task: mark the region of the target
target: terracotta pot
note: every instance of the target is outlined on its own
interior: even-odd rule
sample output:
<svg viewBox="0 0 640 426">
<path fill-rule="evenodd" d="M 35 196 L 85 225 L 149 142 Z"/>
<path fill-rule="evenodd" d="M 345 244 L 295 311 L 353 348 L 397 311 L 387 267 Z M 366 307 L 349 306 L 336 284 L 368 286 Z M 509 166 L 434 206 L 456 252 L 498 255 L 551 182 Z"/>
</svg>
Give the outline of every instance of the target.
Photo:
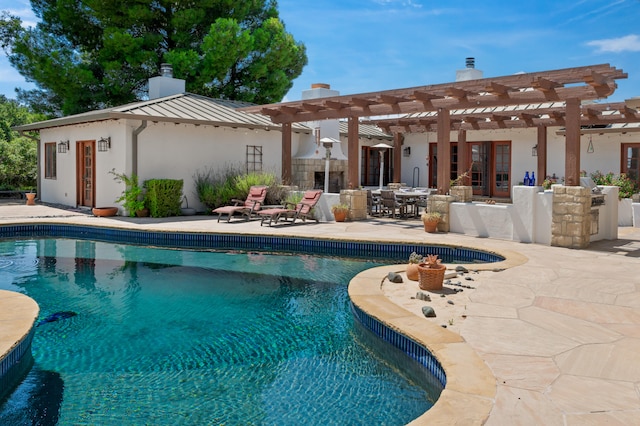
<svg viewBox="0 0 640 426">
<path fill-rule="evenodd" d="M 348 213 L 348 211 L 344 210 L 337 210 L 333 212 L 334 217 L 336 222 L 343 222 L 346 220 Z"/>
<path fill-rule="evenodd" d="M 137 210 L 135 214 L 136 214 L 136 217 L 148 217 L 150 212 L 148 208 L 142 208 L 144 209 Z"/>
<path fill-rule="evenodd" d="M 36 195 L 36 193 L 25 193 L 27 199 L 26 204 L 27 205 L 36 205 L 35 201 Z"/>
<path fill-rule="evenodd" d="M 93 215 L 99 217 L 106 217 L 115 216 L 118 212 L 118 207 L 94 207 L 92 210 Z"/>
<path fill-rule="evenodd" d="M 433 233 L 437 232 L 437 229 L 438 221 L 423 221 L 424 227 L 425 232 Z"/>
<path fill-rule="evenodd" d="M 434 290 L 442 290 L 443 286 L 444 277 L 446 270 L 446 266 L 440 264 L 434 267 L 430 268 L 425 264 L 421 264 L 418 266 L 419 274 L 419 285 L 420 289 L 433 291 Z"/>
<path fill-rule="evenodd" d="M 406 275 L 409 280 L 415 281 L 419 281 L 419 272 L 418 268 L 419 264 L 415 263 L 409 263 L 407 266 L 406 271 Z"/>
</svg>

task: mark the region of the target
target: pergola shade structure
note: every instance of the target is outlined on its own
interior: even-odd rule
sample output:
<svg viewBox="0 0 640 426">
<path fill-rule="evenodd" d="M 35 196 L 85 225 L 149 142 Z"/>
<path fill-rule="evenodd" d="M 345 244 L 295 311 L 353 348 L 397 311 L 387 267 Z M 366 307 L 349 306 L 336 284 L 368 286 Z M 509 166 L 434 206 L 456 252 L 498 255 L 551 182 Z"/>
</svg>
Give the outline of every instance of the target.
<svg viewBox="0 0 640 426">
<path fill-rule="evenodd" d="M 579 138 L 581 126 L 602 125 L 640 120 L 639 111 L 624 104 L 596 104 L 582 105 L 582 101 L 606 98 L 615 92 L 617 79 L 627 78 L 627 74 L 607 64 L 596 65 L 424 86 L 352 95 L 348 95 L 241 108 L 245 112 L 266 115 L 275 123 L 286 124 L 327 119 L 349 118 L 349 129 L 357 125 L 360 117 L 370 117 L 370 121 L 393 135 L 418 131 L 438 131 L 438 150 L 442 157 L 438 167 L 439 192 L 448 192 L 450 130 L 472 130 L 529 127 L 544 129 L 549 126 L 564 126 L 566 130 L 566 153 L 565 176 L 567 185 L 579 185 Z M 356 131 L 349 131 L 348 161 L 357 161 L 358 152 Z M 358 184 L 358 167 L 349 166 L 349 181 Z M 401 138 L 395 137 L 396 148 L 400 149 Z M 395 170 L 394 179 L 399 179 L 399 168 Z M 283 134 L 283 146 L 287 137 Z"/>
</svg>

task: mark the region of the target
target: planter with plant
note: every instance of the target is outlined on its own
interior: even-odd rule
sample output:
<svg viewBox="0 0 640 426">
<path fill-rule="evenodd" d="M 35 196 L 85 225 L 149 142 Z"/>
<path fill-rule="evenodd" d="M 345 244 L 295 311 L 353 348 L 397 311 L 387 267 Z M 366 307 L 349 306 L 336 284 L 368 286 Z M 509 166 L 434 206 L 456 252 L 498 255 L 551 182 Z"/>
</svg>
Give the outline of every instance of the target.
<svg viewBox="0 0 640 426">
<path fill-rule="evenodd" d="M 446 266 L 441 263 L 441 259 L 439 259 L 437 255 L 426 255 L 425 262 L 418 265 L 419 279 L 419 289 L 432 291 L 437 290 L 442 290 L 443 286 L 444 277 L 446 270 Z"/>
<path fill-rule="evenodd" d="M 450 181 L 450 186 L 449 195 L 456 197 L 457 202 L 471 202 L 473 197 L 473 187 L 469 185 L 470 181 L 471 166 L 468 170 L 458 176 L 454 179 Z"/>
<path fill-rule="evenodd" d="M 36 205 L 35 200 L 37 194 L 33 190 L 33 188 L 29 188 L 29 192 L 26 192 L 25 194 L 27 201 L 26 200 L 26 205 Z"/>
<path fill-rule="evenodd" d="M 424 226 L 425 232 L 433 233 L 437 231 L 437 226 L 441 220 L 442 216 L 439 212 L 428 212 L 425 210 L 421 216 Z"/>
<path fill-rule="evenodd" d="M 412 252 L 408 260 L 408 264 L 406 270 L 406 275 L 409 280 L 415 281 L 419 281 L 419 272 L 418 268 L 419 264 L 424 263 L 424 257 L 416 252 Z"/>
<path fill-rule="evenodd" d="M 349 205 L 345 204 L 337 204 L 332 206 L 331 210 L 333 214 L 336 221 L 337 222 L 344 222 L 347 218 L 349 211 Z"/>
<path fill-rule="evenodd" d="M 138 183 L 138 176 L 134 174 L 128 176 L 123 173 L 117 173 L 114 168 L 108 173 L 114 175 L 114 180 L 120 183 L 125 183 L 125 188 L 120 197 L 115 200 L 116 202 L 121 203 L 127 214 L 131 217 L 144 215 L 145 204 L 143 188 Z"/>
</svg>

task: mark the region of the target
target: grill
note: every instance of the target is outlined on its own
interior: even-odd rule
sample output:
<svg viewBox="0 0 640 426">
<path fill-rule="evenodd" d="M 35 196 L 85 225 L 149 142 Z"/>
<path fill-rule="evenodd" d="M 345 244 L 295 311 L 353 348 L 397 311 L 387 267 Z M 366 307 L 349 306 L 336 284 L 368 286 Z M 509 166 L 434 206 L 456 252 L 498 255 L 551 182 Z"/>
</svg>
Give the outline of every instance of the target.
<svg viewBox="0 0 640 426">
<path fill-rule="evenodd" d="M 591 178 L 587 177 L 580 177 L 580 183 L 582 187 L 590 188 L 592 196 L 591 197 L 591 207 L 605 205 L 605 195 L 601 193 L 601 189 L 596 185 Z"/>
</svg>

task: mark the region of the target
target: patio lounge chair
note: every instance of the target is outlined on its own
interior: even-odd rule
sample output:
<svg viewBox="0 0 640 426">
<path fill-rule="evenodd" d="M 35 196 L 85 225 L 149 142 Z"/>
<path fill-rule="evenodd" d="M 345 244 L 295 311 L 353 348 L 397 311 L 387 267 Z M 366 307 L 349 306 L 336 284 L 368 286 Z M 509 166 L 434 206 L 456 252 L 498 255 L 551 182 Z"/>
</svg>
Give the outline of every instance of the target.
<svg viewBox="0 0 640 426">
<path fill-rule="evenodd" d="M 238 213 L 242 216 L 246 216 L 246 220 L 250 219 L 252 215 L 256 213 L 261 207 L 266 197 L 267 190 L 267 186 L 252 186 L 246 199 L 244 200 L 233 199 L 234 205 L 224 206 L 214 209 L 213 212 L 218 214 L 218 223 L 223 214 L 227 215 L 227 221 L 228 223 L 234 214 Z"/>
<path fill-rule="evenodd" d="M 269 227 L 272 223 L 276 223 L 281 219 L 292 224 L 298 219 L 302 219 L 305 223 L 307 218 L 314 219 L 318 223 L 318 219 L 313 216 L 313 209 L 319 200 L 323 192 L 322 190 L 309 190 L 304 193 L 302 200 L 296 204 L 286 202 L 284 208 L 275 208 L 262 210 L 257 213 L 262 217 L 261 226 L 268 220 Z"/>
</svg>

